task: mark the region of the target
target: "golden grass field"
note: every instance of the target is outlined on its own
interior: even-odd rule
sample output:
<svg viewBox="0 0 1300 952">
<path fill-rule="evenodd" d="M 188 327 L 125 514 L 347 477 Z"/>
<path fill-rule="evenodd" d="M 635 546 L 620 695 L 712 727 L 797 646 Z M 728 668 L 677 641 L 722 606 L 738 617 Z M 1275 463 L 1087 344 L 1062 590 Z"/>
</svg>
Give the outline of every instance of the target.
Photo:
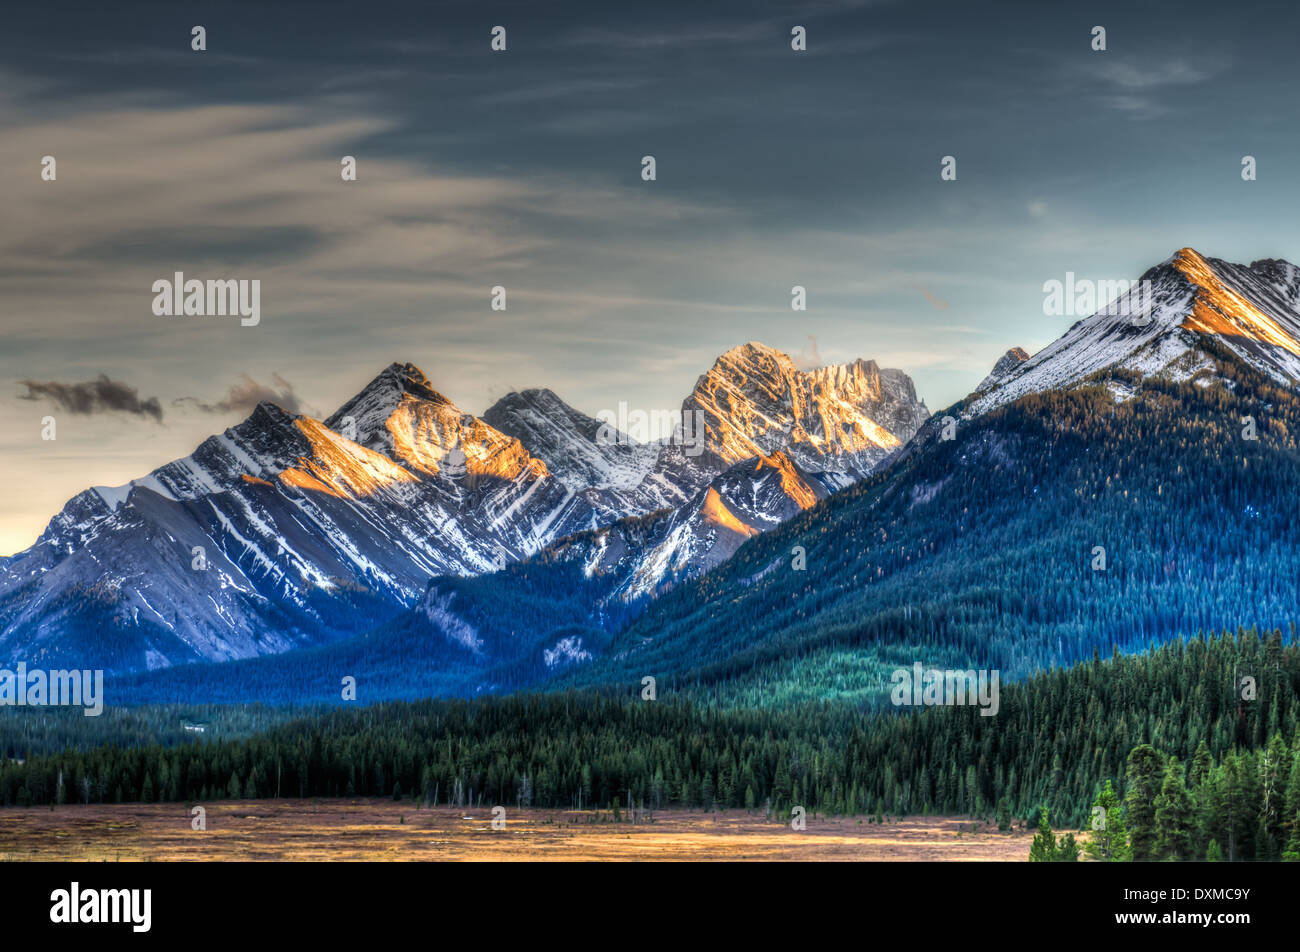
<svg viewBox="0 0 1300 952">
<path fill-rule="evenodd" d="M 1029 832 L 998 833 L 995 827 L 959 817 L 887 819 L 881 826 L 862 818 L 809 816 L 803 831 L 738 810 L 720 813 L 662 810 L 649 822 L 614 822 L 609 813 L 507 808 L 504 830 L 494 830 L 490 807 L 417 809 L 413 802 L 376 799 L 321 801 L 281 799 L 205 803 L 207 830 L 194 832 L 185 804 L 64 805 L 57 807 L 0 809 L 0 859 L 11 861 L 176 861 L 180 860 L 319 861 L 682 861 L 785 860 L 808 861 L 1026 861 L 1032 836 Z"/>
</svg>

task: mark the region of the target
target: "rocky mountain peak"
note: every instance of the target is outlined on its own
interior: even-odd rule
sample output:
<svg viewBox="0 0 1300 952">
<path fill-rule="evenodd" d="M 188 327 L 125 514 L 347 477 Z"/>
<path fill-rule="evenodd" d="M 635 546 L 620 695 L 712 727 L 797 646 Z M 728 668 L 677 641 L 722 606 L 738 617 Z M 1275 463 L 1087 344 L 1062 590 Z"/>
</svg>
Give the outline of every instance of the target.
<svg viewBox="0 0 1300 952">
<path fill-rule="evenodd" d="M 1191 248 L 1181 248 L 1158 266 L 1149 269 L 1113 301 L 1095 300 L 1099 309 L 1070 326 L 1060 338 L 990 383 L 966 409 L 967 416 L 984 412 L 1029 393 L 1072 386 L 1100 371 L 1115 368 L 1177 380 L 1187 380 L 1214 365 L 1205 348 L 1205 339 L 1212 339 L 1248 365 L 1291 387 L 1300 382 L 1300 309 L 1297 305 L 1300 272 L 1288 262 L 1268 259 L 1248 267 L 1205 256 Z"/>
<path fill-rule="evenodd" d="M 807 470 L 863 475 L 893 450 L 909 439 L 928 415 L 909 378 L 899 370 L 880 370 L 874 360 L 863 360 L 806 371 L 799 371 L 789 356 L 766 345 L 752 341 L 726 352 L 700 380 L 683 405 L 683 413 L 702 415 L 706 452 L 723 465 L 785 449 L 794 461 Z"/>
<path fill-rule="evenodd" d="M 977 387 L 975 392 L 982 392 L 989 389 L 1011 374 L 1022 362 L 1029 359 L 1030 355 L 1020 347 L 1013 347 L 1004 354 L 994 365 L 991 371 Z"/>
</svg>

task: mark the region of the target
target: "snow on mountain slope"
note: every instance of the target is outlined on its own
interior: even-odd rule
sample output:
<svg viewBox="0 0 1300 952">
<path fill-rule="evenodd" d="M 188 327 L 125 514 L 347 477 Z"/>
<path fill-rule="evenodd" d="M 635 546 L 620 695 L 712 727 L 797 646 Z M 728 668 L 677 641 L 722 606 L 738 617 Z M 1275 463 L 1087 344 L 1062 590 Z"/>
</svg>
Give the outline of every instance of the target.
<svg viewBox="0 0 1300 952">
<path fill-rule="evenodd" d="M 627 579 L 616 590 L 623 599 L 656 593 L 663 584 L 701 574 L 726 560 L 751 537 L 776 526 L 830 493 L 816 477 L 803 471 L 783 452 L 767 457 L 741 461 L 717 477 L 688 504 L 670 515 L 660 539 L 619 564 Z"/>
<path fill-rule="evenodd" d="M 901 370 L 880 370 L 872 360 L 802 372 L 785 353 L 752 341 L 721 355 L 681 404 L 681 430 L 676 438 L 640 445 L 620 434 L 612 446 L 597 438 L 601 423 L 567 406 L 550 391 L 525 391 L 502 399 L 484 415 L 517 438 L 572 487 L 585 478 L 592 481 L 578 493 L 590 508 L 564 521 L 560 536 L 609 524 L 622 517 L 685 506 L 720 473 L 737 462 L 781 452 L 826 487 L 838 490 L 869 472 L 894 450 L 908 441 L 929 415 L 910 379 Z"/>
<path fill-rule="evenodd" d="M 352 602 L 376 603 L 390 613 L 414 601 L 434 574 L 475 574 L 530 554 L 555 538 L 550 526 L 586 503 L 575 498 L 514 440 L 461 412 L 408 371 L 388 369 L 348 405 L 372 449 L 312 420 L 264 403 L 243 423 L 204 442 L 194 453 L 124 487 L 91 489 L 75 498 L 51 523 L 37 544 L 0 569 L 0 654 L 15 656 L 47 643 L 51 651 L 72 616 L 48 610 L 70 591 L 101 591 L 90 601 L 123 627 L 124 649 L 111 651 L 110 667 L 157 666 L 198 659 L 221 660 L 287 649 L 376 622 L 373 610 L 359 610 Z M 463 454 L 463 466 L 444 473 L 441 464 L 451 451 Z"/>
<path fill-rule="evenodd" d="M 620 522 L 579 538 L 558 542 L 555 550 L 583 559 L 587 573 L 613 573 L 620 578 L 613 593 L 624 600 L 655 594 L 664 584 L 701 574 L 730 557 L 748 538 L 775 527 L 825 497 L 830 491 L 818 476 L 804 472 L 783 452 L 771 456 L 740 461 L 717 476 L 682 508 L 631 523 Z"/>
<path fill-rule="evenodd" d="M 586 624 L 596 627 L 622 603 L 636 603 L 725 562 L 747 540 L 778 525 L 825 497 L 830 492 L 817 476 L 803 472 L 782 452 L 768 457 L 740 461 L 717 476 L 681 508 L 621 520 L 594 530 L 570 535 L 520 565 L 478 580 L 481 586 L 470 596 L 451 580 L 435 578 L 410 616 L 424 620 L 452 646 L 472 644 L 465 633 L 474 632 L 473 646 L 491 643 L 504 653 L 533 650 L 533 641 L 547 631 L 529 631 L 532 638 L 516 643 L 509 632 L 495 631 L 489 619 L 499 614 L 499 604 L 546 599 L 548 592 L 573 588 L 562 580 L 575 566 L 593 585 Z M 548 669 L 590 657 L 589 635 L 567 630 L 542 648 Z M 515 613 L 506 613 L 509 627 L 515 625 Z"/>
<path fill-rule="evenodd" d="M 264 402 L 242 423 L 206 440 L 191 454 L 121 487 L 95 487 L 70 500 L 31 549 L 0 562 L 0 659 L 56 659 L 119 670 L 249 657 L 339 638 L 370 627 L 419 600 L 432 577 L 478 575 L 526 557 L 570 534 L 682 505 L 673 540 L 660 546 L 640 588 L 649 591 L 668 574 L 720 559 L 737 539 L 791 510 L 761 491 L 701 494 L 750 442 L 837 467 L 836 472 L 808 477 L 789 466 L 771 469 L 800 504 L 868 467 L 911 434 L 905 428 L 924 412 L 905 377 L 863 362 L 800 376 L 783 354 L 749 344 L 776 373 L 768 379 L 724 358 L 700 383 L 710 391 L 709 420 L 718 437 L 700 457 L 681 446 L 598 440 L 599 423 L 569 408 L 549 391 L 528 391 L 498 404 L 490 413 L 509 433 L 456 407 L 412 364 L 392 363 L 323 423 Z M 874 407 L 892 430 L 868 416 Z"/>
<path fill-rule="evenodd" d="M 996 370 L 982 385 L 963 415 L 981 414 L 1029 393 L 1071 386 L 1091 374 L 1113 367 L 1186 380 L 1210 363 L 1199 347 L 1204 334 L 1213 338 L 1246 362 L 1291 387 L 1300 380 L 1300 269 L 1284 261 L 1266 260 L 1243 266 L 1205 257 L 1186 247 L 1143 275 L 1140 283 L 1115 302 L 1072 326 L 1062 337 L 1000 377 Z"/>
<path fill-rule="evenodd" d="M 531 389 L 508 394 L 487 410 L 481 419 L 499 431 L 515 438 L 534 456 L 547 461 L 553 474 L 575 493 L 587 488 L 633 490 L 650 474 L 659 452 L 658 444 L 639 443 L 624 433 L 601 431 L 605 424 L 570 407 L 549 389 Z"/>
<path fill-rule="evenodd" d="M 541 478 L 550 474 L 544 462 L 531 456 L 518 441 L 456 407 L 451 401 L 433 389 L 423 372 L 413 365 L 394 363 L 324 422 L 328 428 L 346 434 L 353 432 L 358 443 L 382 454 L 414 472 L 432 476 L 438 475 L 449 452 L 460 451 L 453 457 L 458 466 L 455 475 L 491 475 L 506 479 Z"/>
</svg>

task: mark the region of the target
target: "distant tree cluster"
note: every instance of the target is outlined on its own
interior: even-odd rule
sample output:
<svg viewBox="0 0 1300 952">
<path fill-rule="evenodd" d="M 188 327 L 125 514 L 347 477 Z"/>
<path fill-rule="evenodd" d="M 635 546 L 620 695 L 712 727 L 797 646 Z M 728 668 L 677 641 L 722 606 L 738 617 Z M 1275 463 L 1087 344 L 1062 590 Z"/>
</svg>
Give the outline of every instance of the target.
<svg viewBox="0 0 1300 952">
<path fill-rule="evenodd" d="M 634 802 L 654 807 L 741 808 L 783 815 L 795 806 L 826 814 L 965 814 L 989 817 L 1008 830 L 1014 816 L 1040 819 L 1044 810 L 1081 830 L 1090 822 L 1089 804 L 1105 807 L 1108 837 L 1093 837 L 1087 848 L 1106 858 L 1213 857 L 1216 849 L 1224 859 L 1279 858 L 1294 849 L 1300 716 L 1300 647 L 1275 632 L 1266 639 L 1247 631 L 1235 636 L 1170 643 L 1141 655 L 1100 659 L 1003 687 L 999 715 L 984 718 L 972 707 L 937 707 L 872 713 L 842 702 L 766 710 L 725 709 L 680 699 L 650 701 L 580 692 L 449 701 L 399 702 L 319 710 L 238 741 L 222 740 L 17 754 L 0 764 L 0 804 L 296 797 L 408 796 L 437 803 L 578 807 Z"/>
<path fill-rule="evenodd" d="M 1255 750 L 1230 750 L 1217 762 L 1203 740 L 1187 764 L 1146 744 L 1134 748 L 1127 760 L 1127 790 L 1122 802 L 1108 781 L 1094 804 L 1093 836 L 1085 849 L 1092 858 L 1109 861 L 1205 860 L 1209 861 L 1276 860 L 1300 862 L 1300 735 L 1297 731 L 1289 747 L 1281 733 L 1275 733 L 1266 746 Z"/>
</svg>

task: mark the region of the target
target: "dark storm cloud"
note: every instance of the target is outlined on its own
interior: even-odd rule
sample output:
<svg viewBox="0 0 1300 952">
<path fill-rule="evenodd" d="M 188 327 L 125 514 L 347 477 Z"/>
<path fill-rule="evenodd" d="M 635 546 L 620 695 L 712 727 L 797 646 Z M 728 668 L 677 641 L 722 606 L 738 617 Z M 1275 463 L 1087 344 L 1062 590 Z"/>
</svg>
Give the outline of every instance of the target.
<svg viewBox="0 0 1300 952">
<path fill-rule="evenodd" d="M 174 405 L 191 406 L 205 413 L 250 413 L 260 402 L 271 402 L 293 413 L 303 412 L 303 406 L 292 384 L 278 374 L 272 374 L 273 387 L 260 383 L 247 375 L 241 375 L 240 379 L 230 387 L 224 398 L 209 404 L 192 397 L 184 397 L 174 401 Z"/>
<path fill-rule="evenodd" d="M 45 381 L 22 380 L 18 382 L 27 388 L 27 394 L 20 395 L 20 399 L 35 401 L 46 398 L 58 408 L 72 414 L 87 415 L 112 412 L 121 412 L 162 421 L 163 412 L 157 396 L 141 399 L 137 390 L 122 382 L 112 380 L 106 375 L 100 375 L 96 380 L 72 383 Z"/>
</svg>

